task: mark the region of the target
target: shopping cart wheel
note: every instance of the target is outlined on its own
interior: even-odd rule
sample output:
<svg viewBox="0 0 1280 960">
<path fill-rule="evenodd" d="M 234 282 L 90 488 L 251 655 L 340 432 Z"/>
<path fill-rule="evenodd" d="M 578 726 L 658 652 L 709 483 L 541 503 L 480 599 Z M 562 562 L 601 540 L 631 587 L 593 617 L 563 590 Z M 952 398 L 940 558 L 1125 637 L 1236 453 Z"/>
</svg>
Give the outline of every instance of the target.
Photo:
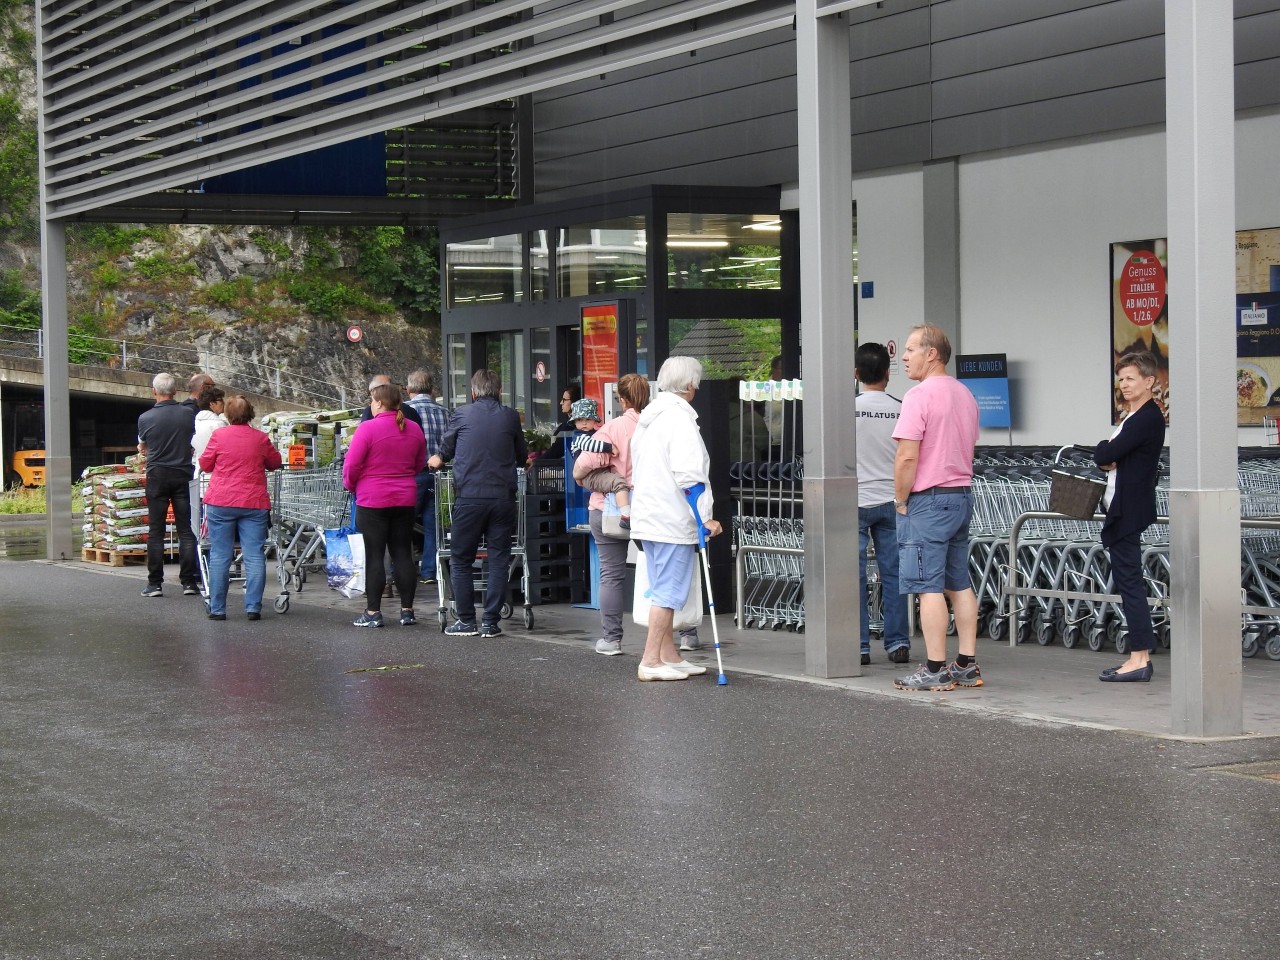
<svg viewBox="0 0 1280 960">
<path fill-rule="evenodd" d="M 1005 637 L 1007 625 L 1007 618 L 994 611 L 988 620 L 987 629 L 987 635 L 992 641 L 1001 642 Z"/>
<path fill-rule="evenodd" d="M 1074 648 L 1079 642 L 1081 635 L 1081 627 L 1074 625 L 1068 625 L 1062 632 L 1061 636 L 1063 646 L 1068 649 Z"/>
<path fill-rule="evenodd" d="M 1242 657 L 1247 658 L 1253 658 L 1260 652 L 1261 646 L 1258 636 L 1252 630 L 1242 636 Z"/>
<path fill-rule="evenodd" d="M 1106 632 L 1104 628 L 1100 627 L 1093 627 L 1089 632 L 1087 639 L 1088 645 L 1091 651 L 1097 652 L 1101 651 L 1105 645 L 1106 637 Z"/>
<path fill-rule="evenodd" d="M 297 592 L 301 591 L 306 578 L 305 571 L 300 567 L 292 576 L 292 583 L 293 589 Z"/>
<path fill-rule="evenodd" d="M 1171 630 L 1170 625 L 1167 621 L 1160 624 L 1156 629 L 1158 644 L 1164 649 L 1169 649 L 1171 644 Z"/>
<path fill-rule="evenodd" d="M 286 594 L 277 598 L 274 603 L 274 608 L 278 614 L 285 614 L 288 612 L 290 604 L 289 598 Z"/>
<path fill-rule="evenodd" d="M 1280 634 L 1269 638 L 1266 643 L 1265 650 L 1267 657 L 1274 661 L 1280 661 Z"/>
<path fill-rule="evenodd" d="M 535 620 L 531 606 L 526 605 L 523 612 L 523 624 L 526 629 L 533 629 Z"/>
<path fill-rule="evenodd" d="M 447 611 L 445 607 L 440 607 L 438 610 L 438 622 L 442 631 L 446 629 L 448 625 L 447 615 Z"/>
<path fill-rule="evenodd" d="M 510 619 L 512 616 L 514 611 L 512 605 L 508 602 L 504 602 L 500 610 L 500 617 L 503 619 Z"/>
<path fill-rule="evenodd" d="M 1118 653 L 1125 654 L 1128 652 L 1128 640 L 1127 631 L 1123 623 L 1118 619 L 1109 620 L 1106 626 L 1106 634 L 1107 640 L 1113 644 Z"/>
<path fill-rule="evenodd" d="M 1035 625 L 1035 636 L 1037 643 L 1043 646 L 1050 645 L 1055 638 L 1056 634 L 1055 626 L 1052 622 L 1044 619 L 1038 619 Z"/>
</svg>

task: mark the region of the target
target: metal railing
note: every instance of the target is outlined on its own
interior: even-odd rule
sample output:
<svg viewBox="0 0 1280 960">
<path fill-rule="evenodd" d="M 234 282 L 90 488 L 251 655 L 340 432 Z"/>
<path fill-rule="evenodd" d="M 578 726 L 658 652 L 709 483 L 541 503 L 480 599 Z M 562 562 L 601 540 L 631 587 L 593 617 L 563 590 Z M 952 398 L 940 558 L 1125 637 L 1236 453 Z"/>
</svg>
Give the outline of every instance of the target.
<svg viewBox="0 0 1280 960">
<path fill-rule="evenodd" d="M 149 343 L 145 341 L 105 338 L 72 333 L 67 337 L 70 363 L 90 367 L 144 373 L 170 372 L 176 368 L 201 370 L 210 374 L 217 383 L 234 383 L 237 388 L 252 393 L 298 403 L 314 408 L 346 408 L 346 390 L 327 381 L 282 371 L 278 368 L 245 359 L 192 348 Z M 40 359 L 44 357 L 43 329 L 0 325 L 0 355 Z"/>
</svg>

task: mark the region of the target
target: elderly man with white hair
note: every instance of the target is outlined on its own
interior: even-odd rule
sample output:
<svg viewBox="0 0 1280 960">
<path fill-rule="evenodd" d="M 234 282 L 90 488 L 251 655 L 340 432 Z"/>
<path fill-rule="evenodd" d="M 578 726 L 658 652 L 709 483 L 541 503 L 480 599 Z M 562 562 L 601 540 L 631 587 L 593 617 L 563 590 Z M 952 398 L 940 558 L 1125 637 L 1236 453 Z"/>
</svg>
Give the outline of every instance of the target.
<svg viewBox="0 0 1280 960">
<path fill-rule="evenodd" d="M 705 486 L 696 503 L 708 536 L 719 535 L 722 526 L 711 517 L 713 503 L 709 478 L 710 461 L 691 402 L 703 376 L 701 364 L 693 357 L 672 356 L 662 365 L 657 381 L 659 392 L 641 413 L 631 443 L 633 494 L 631 513 L 631 536 L 640 543 L 649 576 L 651 605 L 645 649 L 637 673 L 641 681 L 674 681 L 705 673 L 707 668 L 683 661 L 673 641 L 674 612 L 684 606 L 695 577 L 699 576 L 697 556 L 698 531 L 685 492 L 700 483 Z"/>
<path fill-rule="evenodd" d="M 199 577 L 195 537 L 190 525 L 190 484 L 193 477 L 192 445 L 195 428 L 195 414 L 193 409 L 175 401 L 176 383 L 172 375 L 163 372 L 154 377 L 151 388 L 156 404 L 139 416 L 138 422 L 139 452 L 146 456 L 146 489 L 149 523 L 147 550 L 148 583 L 142 592 L 142 597 L 161 598 L 164 573 L 164 551 L 167 513 L 172 507 L 175 528 L 179 539 L 179 577 L 184 595 L 197 595 Z"/>
</svg>

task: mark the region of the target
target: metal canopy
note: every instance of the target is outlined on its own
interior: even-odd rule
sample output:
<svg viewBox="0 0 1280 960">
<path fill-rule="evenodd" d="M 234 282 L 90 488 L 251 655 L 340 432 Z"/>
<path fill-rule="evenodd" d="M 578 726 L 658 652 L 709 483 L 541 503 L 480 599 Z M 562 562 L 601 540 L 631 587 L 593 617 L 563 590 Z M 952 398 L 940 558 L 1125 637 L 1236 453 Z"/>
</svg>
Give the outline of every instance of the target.
<svg viewBox="0 0 1280 960">
<path fill-rule="evenodd" d="M 435 3 L 224 0 L 178 4 L 144 0 L 46 0 L 40 3 L 41 115 L 46 213 L 53 220 L 109 217 L 161 220 L 237 219 L 225 195 L 212 200 L 198 190 L 207 179 L 387 131 L 419 131 L 419 136 L 400 137 L 387 169 L 411 172 L 387 192 L 407 200 L 424 198 L 432 178 L 455 181 L 409 215 L 421 223 L 478 208 L 467 200 L 515 195 L 511 177 L 486 189 L 483 177 L 468 179 L 469 148 L 429 122 L 509 102 L 511 98 L 791 24 L 792 6 L 779 0 L 677 0 L 659 5 L 641 0 L 582 0 L 552 6 L 532 0 L 439 0 Z M 401 222 L 378 204 L 347 198 L 337 205 L 312 197 L 306 203 L 257 200 L 242 209 L 273 218 L 333 223 L 363 210 L 369 222 Z M 492 152 L 491 139 L 477 145 Z"/>
</svg>

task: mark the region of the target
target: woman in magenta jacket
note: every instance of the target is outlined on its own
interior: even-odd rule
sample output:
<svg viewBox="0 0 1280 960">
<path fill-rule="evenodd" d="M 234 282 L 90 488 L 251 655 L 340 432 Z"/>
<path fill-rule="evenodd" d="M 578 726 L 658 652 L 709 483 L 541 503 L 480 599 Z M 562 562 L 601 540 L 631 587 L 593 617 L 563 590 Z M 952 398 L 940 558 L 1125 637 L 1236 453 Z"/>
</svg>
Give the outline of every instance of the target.
<svg viewBox="0 0 1280 960">
<path fill-rule="evenodd" d="M 266 435 L 251 425 L 256 412 L 243 394 L 226 398 L 224 410 L 228 425 L 212 433 L 199 459 L 200 469 L 211 475 L 203 500 L 210 543 L 210 561 L 208 590 L 209 620 L 225 620 L 230 566 L 237 537 L 241 546 L 246 582 L 244 608 L 250 621 L 260 620 L 266 570 L 264 547 L 269 521 L 270 502 L 265 471 L 279 469 L 282 464 L 281 456 Z"/>
<path fill-rule="evenodd" d="M 418 570 L 411 553 L 417 501 L 417 475 L 426 465 L 426 445 L 423 430 L 412 424 L 406 430 L 400 388 L 393 384 L 382 384 L 369 390 L 372 417 L 357 428 L 346 456 L 343 473 L 344 487 L 355 495 L 357 528 L 364 537 L 366 609 L 354 622 L 354 626 L 382 628 L 384 621 L 379 609 L 386 580 L 384 554 L 389 550 L 401 604 L 399 624 L 409 626 L 416 622 L 413 609 Z"/>
</svg>

